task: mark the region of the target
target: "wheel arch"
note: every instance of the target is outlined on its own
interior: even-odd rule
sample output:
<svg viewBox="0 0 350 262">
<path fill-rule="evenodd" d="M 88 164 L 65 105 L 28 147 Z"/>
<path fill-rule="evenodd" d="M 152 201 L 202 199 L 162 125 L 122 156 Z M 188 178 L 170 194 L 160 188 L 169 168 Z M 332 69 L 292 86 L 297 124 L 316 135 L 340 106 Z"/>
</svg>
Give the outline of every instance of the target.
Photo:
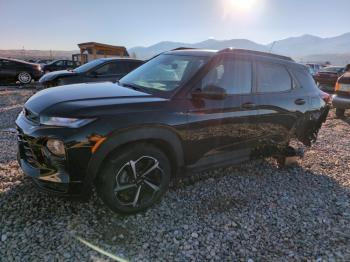
<svg viewBox="0 0 350 262">
<path fill-rule="evenodd" d="M 175 175 L 178 168 L 184 166 L 184 154 L 181 140 L 174 130 L 167 127 L 142 127 L 115 133 L 107 137 L 107 138 L 92 156 L 88 164 L 87 174 L 84 180 L 84 186 L 91 186 L 95 180 L 104 162 L 110 155 L 127 146 L 137 143 L 149 143 L 157 147 L 161 150 L 168 156 L 171 163 L 172 169 Z"/>
</svg>

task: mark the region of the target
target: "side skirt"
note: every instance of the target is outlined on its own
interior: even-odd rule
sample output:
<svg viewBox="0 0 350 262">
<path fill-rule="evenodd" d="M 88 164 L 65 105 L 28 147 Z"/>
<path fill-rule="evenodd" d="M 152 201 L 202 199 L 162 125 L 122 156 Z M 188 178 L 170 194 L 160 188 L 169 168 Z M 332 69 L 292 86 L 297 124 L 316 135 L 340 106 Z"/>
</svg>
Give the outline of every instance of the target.
<svg viewBox="0 0 350 262">
<path fill-rule="evenodd" d="M 185 170 L 185 174 L 200 172 L 208 170 L 220 168 L 238 164 L 251 159 L 251 154 L 252 150 L 250 149 L 240 149 L 242 150 L 238 150 L 226 153 L 218 154 L 216 155 L 206 156 L 202 158 L 194 164 L 186 167 Z"/>
</svg>

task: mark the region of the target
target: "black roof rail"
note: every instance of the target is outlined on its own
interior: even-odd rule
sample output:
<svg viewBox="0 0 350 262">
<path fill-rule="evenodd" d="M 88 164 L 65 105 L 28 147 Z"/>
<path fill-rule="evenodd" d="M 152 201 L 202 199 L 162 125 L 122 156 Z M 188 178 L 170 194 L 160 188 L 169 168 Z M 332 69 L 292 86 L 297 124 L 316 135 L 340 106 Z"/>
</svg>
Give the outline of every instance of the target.
<svg viewBox="0 0 350 262">
<path fill-rule="evenodd" d="M 185 50 L 197 49 L 198 48 L 186 47 L 179 47 L 171 50 L 170 51 Z"/>
<path fill-rule="evenodd" d="M 257 55 L 261 56 L 278 58 L 283 60 L 292 61 L 294 62 L 295 61 L 291 58 L 286 56 L 280 55 L 275 54 L 271 53 L 264 52 L 251 50 L 245 49 L 227 48 L 221 50 L 217 53 L 226 53 L 228 52 L 238 54 L 248 54 Z"/>
</svg>

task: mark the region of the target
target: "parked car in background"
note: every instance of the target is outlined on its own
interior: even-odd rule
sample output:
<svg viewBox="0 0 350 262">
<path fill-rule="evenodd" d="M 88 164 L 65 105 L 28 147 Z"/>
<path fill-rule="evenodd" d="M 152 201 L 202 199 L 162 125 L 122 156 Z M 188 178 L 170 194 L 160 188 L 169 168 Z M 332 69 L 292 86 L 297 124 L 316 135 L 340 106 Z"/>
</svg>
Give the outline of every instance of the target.
<svg viewBox="0 0 350 262">
<path fill-rule="evenodd" d="M 344 72 L 344 67 L 335 66 L 331 66 L 321 69 L 314 77 L 314 78 L 316 82 L 320 89 L 326 92 L 334 92 L 335 88 L 335 85 L 338 79 Z"/>
<path fill-rule="evenodd" d="M 18 132 L 18 161 L 25 174 L 32 177 L 39 187 L 63 195 L 88 194 L 92 186 L 96 186 L 98 194 L 112 210 L 124 213 L 138 212 L 155 204 L 167 190 L 170 180 L 189 172 L 224 166 L 262 156 L 283 156 L 291 138 L 297 138 L 307 146 L 316 140 L 318 131 L 326 119 L 329 108 L 328 103 L 330 96 L 319 90 L 305 66 L 295 63 L 292 59 L 268 53 L 237 49 L 225 49 L 221 51 L 198 50 L 179 50 L 162 53 L 128 74 L 117 83 L 95 83 L 70 85 L 48 89 L 37 93 L 28 100 L 16 121 Z"/>
<path fill-rule="evenodd" d="M 54 60 L 48 59 L 40 59 L 36 61 L 36 63 L 41 65 L 42 66 L 50 63 Z"/>
<path fill-rule="evenodd" d="M 115 82 L 117 81 L 131 71 L 143 64 L 142 60 L 133 59 L 129 58 L 103 58 L 94 60 L 72 70 L 65 70 L 57 71 L 45 74 L 39 81 L 45 88 L 50 87 L 70 84 L 79 83 L 97 82 L 110 81 Z"/>
<path fill-rule="evenodd" d="M 346 109 L 350 109 L 350 64 L 348 65 L 347 65 L 345 69 L 345 73 L 339 78 L 336 84 L 335 90 L 335 94 L 333 97 L 333 102 L 332 100 L 333 107 L 337 108 L 336 109 L 336 115 L 339 117 L 345 116 L 344 115 Z"/>
<path fill-rule="evenodd" d="M 13 82 L 18 81 L 23 84 L 28 84 L 33 80 L 37 80 L 41 77 L 43 73 L 40 65 L 38 64 L 30 63 L 25 61 L 13 59 L 3 58 L 0 57 L 0 82 L 8 81 L 12 81 Z"/>
<path fill-rule="evenodd" d="M 45 74 L 46 73 L 61 70 L 71 70 L 77 67 L 78 65 L 78 63 L 71 60 L 55 60 L 41 67 Z"/>
<path fill-rule="evenodd" d="M 323 68 L 322 65 L 313 63 L 307 63 L 306 65 L 309 69 L 309 70 L 313 77 Z"/>
</svg>

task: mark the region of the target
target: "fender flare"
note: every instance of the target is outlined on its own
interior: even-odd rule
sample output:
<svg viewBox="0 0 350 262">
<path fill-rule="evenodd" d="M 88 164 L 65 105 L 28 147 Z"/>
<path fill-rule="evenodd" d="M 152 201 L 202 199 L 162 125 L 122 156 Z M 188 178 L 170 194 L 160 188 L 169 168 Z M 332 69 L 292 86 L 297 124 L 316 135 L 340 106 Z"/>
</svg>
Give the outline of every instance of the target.
<svg viewBox="0 0 350 262">
<path fill-rule="evenodd" d="M 133 129 L 129 129 L 115 133 L 111 135 L 106 139 L 92 156 L 89 162 L 86 176 L 84 179 L 84 187 L 90 187 L 94 181 L 101 167 L 103 162 L 110 153 L 117 148 L 125 144 L 149 139 L 153 139 L 162 141 L 170 145 L 174 154 L 176 162 L 176 167 L 180 167 L 184 166 L 184 154 L 182 144 L 180 139 L 176 132 L 171 129 L 167 127 L 140 127 Z"/>
</svg>

